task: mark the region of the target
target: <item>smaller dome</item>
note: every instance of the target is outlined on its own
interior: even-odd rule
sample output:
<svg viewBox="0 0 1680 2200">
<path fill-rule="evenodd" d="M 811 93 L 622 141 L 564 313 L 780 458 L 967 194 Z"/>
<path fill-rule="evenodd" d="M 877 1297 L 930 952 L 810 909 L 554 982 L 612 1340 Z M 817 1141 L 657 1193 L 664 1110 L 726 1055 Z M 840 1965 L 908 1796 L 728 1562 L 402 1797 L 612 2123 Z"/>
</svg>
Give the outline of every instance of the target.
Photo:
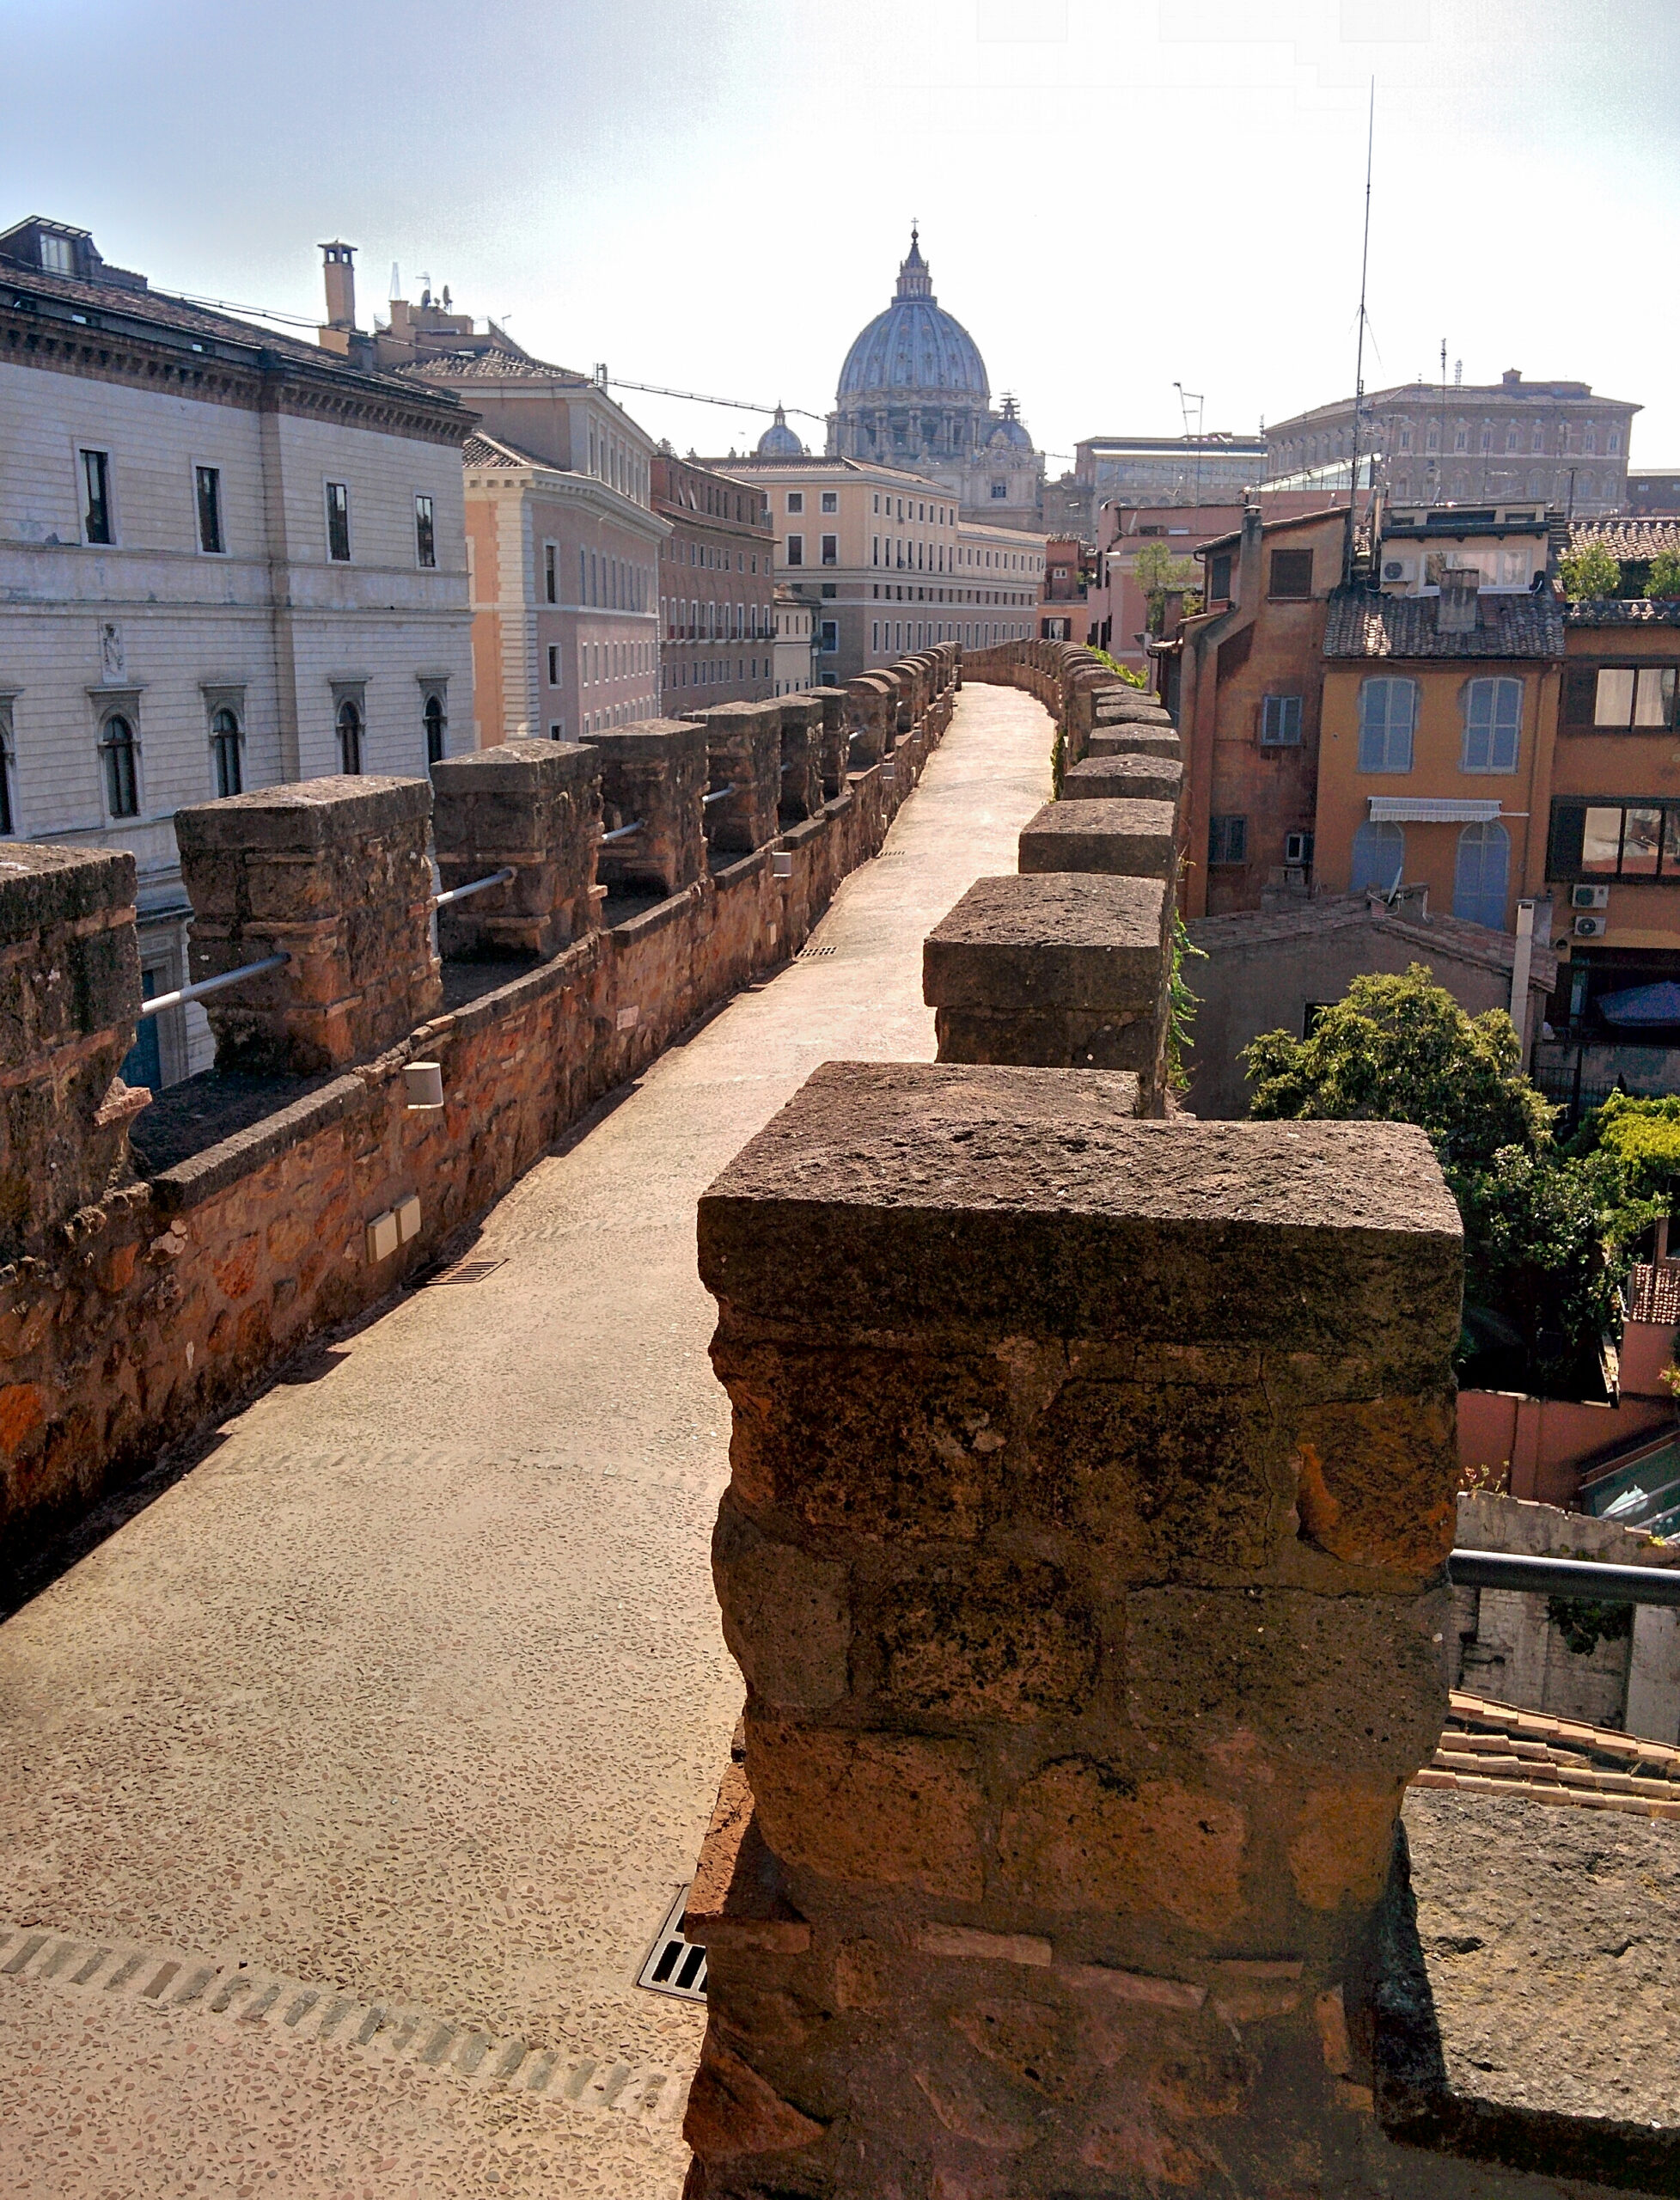
<svg viewBox="0 0 1680 2200">
<path fill-rule="evenodd" d="M 1030 453 L 1033 448 L 1031 437 L 1019 417 L 1017 400 L 1011 395 L 1005 394 L 1001 406 L 1002 419 L 989 438 L 989 445 L 993 448 L 1005 444 Z"/>
<path fill-rule="evenodd" d="M 795 432 L 786 424 L 784 408 L 779 403 L 776 407 L 773 425 L 764 431 L 756 446 L 756 455 L 767 457 L 799 457 L 807 455 L 806 448 Z"/>
</svg>

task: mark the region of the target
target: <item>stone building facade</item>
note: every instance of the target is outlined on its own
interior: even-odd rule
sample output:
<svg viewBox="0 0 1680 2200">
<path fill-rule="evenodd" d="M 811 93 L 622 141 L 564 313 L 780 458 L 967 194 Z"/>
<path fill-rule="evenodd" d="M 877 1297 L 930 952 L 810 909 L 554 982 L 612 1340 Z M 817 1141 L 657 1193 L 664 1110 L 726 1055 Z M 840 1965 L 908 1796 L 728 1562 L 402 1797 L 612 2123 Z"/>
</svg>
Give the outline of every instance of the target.
<svg viewBox="0 0 1680 2200">
<path fill-rule="evenodd" d="M 404 382 L 455 393 L 483 418 L 483 431 L 467 452 L 467 524 L 473 565 L 475 659 L 496 692 L 483 713 L 486 740 L 535 732 L 565 740 L 655 717 L 659 710 L 658 552 L 670 529 L 652 510 L 653 440 L 590 377 L 532 358 L 492 326 L 486 334 L 461 336 L 455 350 L 425 353 L 400 370 Z"/>
<path fill-rule="evenodd" d="M 858 334 L 842 366 L 828 439 L 828 455 L 910 470 L 939 485 L 966 516 L 1032 531 L 1040 527 L 1044 465 L 1011 396 L 993 409 L 985 362 L 968 330 L 938 305 L 913 226 L 910 250 L 900 268 L 894 299 Z"/>
<path fill-rule="evenodd" d="M 34 219 L 0 235 L 0 832 L 83 848 L 125 848 L 136 856 L 143 982 L 148 994 L 172 991 L 186 978 L 186 907 L 172 822 L 177 806 L 339 770 L 415 774 L 434 756 L 475 744 L 460 451 L 473 418 L 448 391 L 416 387 L 318 348 L 151 290 L 144 276 L 107 266 L 85 230 Z M 192 1006 L 145 1022 L 131 1081 L 166 1085 L 209 1063 L 208 1027 Z"/>
<path fill-rule="evenodd" d="M 767 501 L 761 491 L 663 449 L 654 455 L 651 469 L 653 509 L 671 528 L 660 547 L 657 582 L 663 706 L 672 712 L 728 702 L 757 700 L 782 692 L 774 668 L 773 541 Z"/>
<path fill-rule="evenodd" d="M 773 608 L 775 637 L 773 652 L 773 685 L 774 695 L 803 693 L 818 684 L 816 669 L 818 651 L 815 606 L 783 584 L 775 588 Z"/>
<path fill-rule="evenodd" d="M 1362 456 L 1375 449 L 1390 495 L 1397 504 L 1430 504 L 1528 498 L 1585 516 L 1621 510 L 1626 500 L 1629 433 L 1638 405 L 1598 395 L 1584 382 L 1524 382 L 1519 370 L 1511 368 L 1498 384 L 1445 386 L 1417 382 L 1368 394 L 1359 437 Z M 1281 420 L 1266 430 L 1268 475 L 1293 477 L 1351 459 L 1354 406 L 1351 397 Z"/>
<path fill-rule="evenodd" d="M 1031 634 L 1044 568 L 1044 540 L 1013 527 L 972 521 L 919 474 L 832 456 L 769 456 L 721 462 L 736 479 L 763 486 L 776 539 L 776 579 L 813 605 L 816 627 L 818 680 L 830 685 L 946 640 L 975 647 Z"/>
</svg>

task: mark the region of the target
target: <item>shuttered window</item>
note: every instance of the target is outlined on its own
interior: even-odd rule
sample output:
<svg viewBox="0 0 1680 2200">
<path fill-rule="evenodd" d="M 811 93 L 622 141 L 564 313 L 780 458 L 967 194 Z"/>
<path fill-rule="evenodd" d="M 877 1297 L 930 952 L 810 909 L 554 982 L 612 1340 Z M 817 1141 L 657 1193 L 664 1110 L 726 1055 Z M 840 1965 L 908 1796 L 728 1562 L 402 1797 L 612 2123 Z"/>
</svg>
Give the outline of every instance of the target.
<svg viewBox="0 0 1680 2200">
<path fill-rule="evenodd" d="M 1463 733 L 1461 763 L 1464 772 L 1509 773 L 1517 770 L 1524 688 L 1522 681 L 1505 676 L 1470 680 L 1463 692 Z"/>
<path fill-rule="evenodd" d="M 1416 683 L 1409 678 L 1391 676 L 1366 680 L 1360 688 L 1359 770 L 1365 773 L 1410 773 L 1418 694 Z"/>
<path fill-rule="evenodd" d="M 1313 553 L 1309 549 L 1276 549 L 1270 555 L 1268 594 L 1272 598 L 1290 600 L 1310 598 L 1312 592 Z"/>
</svg>

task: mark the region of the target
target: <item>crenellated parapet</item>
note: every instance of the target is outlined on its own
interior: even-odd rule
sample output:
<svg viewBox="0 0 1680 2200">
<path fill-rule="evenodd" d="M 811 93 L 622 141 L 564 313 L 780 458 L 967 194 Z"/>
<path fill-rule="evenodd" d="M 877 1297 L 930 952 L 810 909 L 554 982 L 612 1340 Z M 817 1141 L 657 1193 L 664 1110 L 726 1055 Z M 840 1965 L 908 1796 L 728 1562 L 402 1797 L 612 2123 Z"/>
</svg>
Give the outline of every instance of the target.
<svg viewBox="0 0 1680 2200">
<path fill-rule="evenodd" d="M 742 1755 L 728 1769 L 688 1903 L 687 1933 L 708 1949 L 709 2027 L 685 2128 L 697 2158 L 690 2200 L 797 2191 L 864 2200 L 888 2194 L 1341 2191 L 1373 2130 L 1361 1986 L 1405 1780 L 1430 1755 L 1445 1710 L 1441 1566 L 1453 1536 L 1452 1348 L 1458 1323 L 1460 1225 L 1426 1137 L 1407 1126 L 1142 1122 L 1126 1074 L 943 1064 L 828 1065 L 736 1159 L 700 1202 L 699 1267 L 719 1308 L 712 1358 L 734 1406 L 731 1470 L 713 1550 L 724 1632 L 748 1685 Z"/>
</svg>

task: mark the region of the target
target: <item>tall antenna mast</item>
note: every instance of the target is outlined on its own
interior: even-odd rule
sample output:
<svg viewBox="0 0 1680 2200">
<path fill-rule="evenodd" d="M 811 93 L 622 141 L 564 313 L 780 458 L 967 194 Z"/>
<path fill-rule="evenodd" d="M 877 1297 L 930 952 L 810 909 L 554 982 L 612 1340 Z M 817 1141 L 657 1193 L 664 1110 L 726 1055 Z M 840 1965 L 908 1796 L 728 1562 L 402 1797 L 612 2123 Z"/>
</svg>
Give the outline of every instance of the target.
<svg viewBox="0 0 1680 2200">
<path fill-rule="evenodd" d="M 1357 495 L 1361 416 L 1364 404 L 1363 346 L 1365 326 L 1374 127 L 1374 75 L 1371 82 L 1368 108 L 1367 166 L 1365 182 L 1360 287 L 1356 346 L 1356 370 L 1348 507 L 1345 528 L 1343 584 L 1352 584 L 1354 551 L 1354 515 Z"/>
</svg>

